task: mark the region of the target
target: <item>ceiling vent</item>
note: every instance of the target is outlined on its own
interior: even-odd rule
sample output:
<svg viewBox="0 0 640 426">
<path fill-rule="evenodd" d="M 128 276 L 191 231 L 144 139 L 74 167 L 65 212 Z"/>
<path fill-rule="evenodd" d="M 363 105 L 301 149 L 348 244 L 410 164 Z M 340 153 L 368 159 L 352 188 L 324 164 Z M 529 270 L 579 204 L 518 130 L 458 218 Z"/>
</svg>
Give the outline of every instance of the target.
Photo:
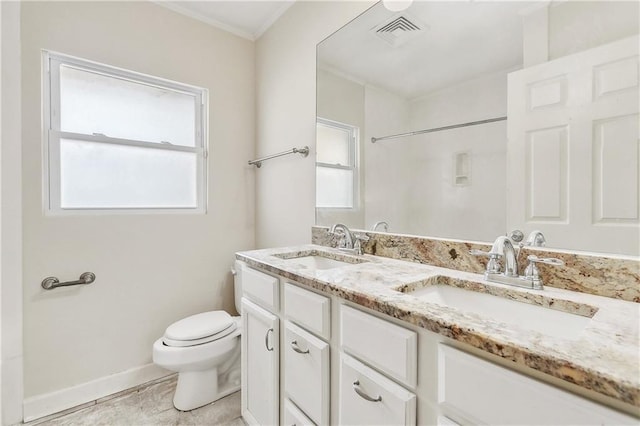
<svg viewBox="0 0 640 426">
<path fill-rule="evenodd" d="M 426 31 L 428 27 L 416 18 L 411 16 L 406 13 L 402 13 L 393 16 L 372 29 L 376 35 L 392 46 L 397 47 L 413 39 Z"/>
</svg>

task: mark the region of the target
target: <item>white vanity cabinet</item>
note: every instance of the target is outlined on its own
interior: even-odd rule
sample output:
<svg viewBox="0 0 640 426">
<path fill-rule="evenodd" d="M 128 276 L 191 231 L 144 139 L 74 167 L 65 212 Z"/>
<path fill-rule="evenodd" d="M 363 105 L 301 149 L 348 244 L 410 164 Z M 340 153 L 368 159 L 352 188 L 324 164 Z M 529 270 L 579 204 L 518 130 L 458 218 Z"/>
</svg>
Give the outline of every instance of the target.
<svg viewBox="0 0 640 426">
<path fill-rule="evenodd" d="M 279 321 L 278 317 L 244 298 L 242 300 L 243 324 L 241 344 L 241 366 L 242 388 L 241 408 L 244 419 L 250 424 L 269 425 L 276 425 L 279 421 L 279 366 L 280 362 L 279 351 Z"/>
<path fill-rule="evenodd" d="M 477 356 L 464 351 L 465 346 L 443 336 L 343 300 L 337 296 L 328 296 L 285 279 L 244 266 L 242 270 L 243 297 L 242 374 L 242 413 L 246 423 L 266 425 L 377 425 L 401 425 L 434 424 L 445 426 L 481 424 L 591 425 L 610 425 L 639 424 L 637 419 L 548 383 L 532 378 L 529 369 L 470 348 Z"/>
</svg>

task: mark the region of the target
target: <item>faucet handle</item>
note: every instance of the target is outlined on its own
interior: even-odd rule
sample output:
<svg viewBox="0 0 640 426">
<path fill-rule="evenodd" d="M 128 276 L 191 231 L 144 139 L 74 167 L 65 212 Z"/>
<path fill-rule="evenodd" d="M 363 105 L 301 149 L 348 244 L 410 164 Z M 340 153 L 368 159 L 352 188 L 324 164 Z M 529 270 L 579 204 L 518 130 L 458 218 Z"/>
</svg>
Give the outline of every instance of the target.
<svg viewBox="0 0 640 426">
<path fill-rule="evenodd" d="M 469 249 L 469 254 L 476 256 L 483 256 L 490 257 L 491 255 L 491 253 L 490 252 L 486 252 L 478 249 L 471 249 L 470 251 Z"/>
<path fill-rule="evenodd" d="M 564 262 L 560 259 L 554 258 L 540 258 L 535 255 L 528 255 L 527 259 L 529 263 L 525 270 L 525 278 L 530 279 L 536 280 L 540 280 L 539 270 L 536 264 L 541 263 L 556 266 L 563 266 Z"/>
<path fill-rule="evenodd" d="M 487 252 L 477 249 L 471 249 L 468 253 L 472 255 L 477 256 L 489 257 L 489 260 L 487 264 L 486 271 L 488 273 L 500 273 L 501 271 L 500 262 L 499 264 L 498 259 L 504 255 L 496 252 Z"/>
</svg>

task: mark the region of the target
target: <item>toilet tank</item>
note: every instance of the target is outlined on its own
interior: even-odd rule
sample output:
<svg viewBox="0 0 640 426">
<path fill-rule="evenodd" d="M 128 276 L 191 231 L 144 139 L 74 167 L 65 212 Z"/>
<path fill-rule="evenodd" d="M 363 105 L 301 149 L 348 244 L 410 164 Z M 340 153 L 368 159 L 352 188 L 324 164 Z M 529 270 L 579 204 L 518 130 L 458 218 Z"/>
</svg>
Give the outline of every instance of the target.
<svg viewBox="0 0 640 426">
<path fill-rule="evenodd" d="M 245 264 L 239 260 L 235 260 L 234 265 L 234 293 L 235 305 L 236 309 L 239 314 L 241 313 L 241 308 L 242 286 L 242 279 L 243 271 Z"/>
</svg>

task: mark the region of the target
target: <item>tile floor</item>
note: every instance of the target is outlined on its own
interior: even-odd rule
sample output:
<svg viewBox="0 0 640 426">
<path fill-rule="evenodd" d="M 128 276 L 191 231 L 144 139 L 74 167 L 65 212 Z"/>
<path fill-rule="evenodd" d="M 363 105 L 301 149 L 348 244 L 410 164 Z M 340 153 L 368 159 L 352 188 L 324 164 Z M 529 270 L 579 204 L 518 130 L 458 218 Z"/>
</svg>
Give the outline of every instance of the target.
<svg viewBox="0 0 640 426">
<path fill-rule="evenodd" d="M 201 426 L 212 425 L 241 426 L 245 425 L 240 413 L 240 391 L 232 394 L 211 404 L 189 412 L 180 412 L 173 407 L 172 400 L 177 378 L 175 375 L 168 379 L 128 392 L 124 392 L 102 399 L 69 413 L 56 416 L 52 416 L 27 423 L 28 426 L 61 426 L 82 425 L 91 426 L 96 425 L 115 426 L 188 425 Z"/>
</svg>

